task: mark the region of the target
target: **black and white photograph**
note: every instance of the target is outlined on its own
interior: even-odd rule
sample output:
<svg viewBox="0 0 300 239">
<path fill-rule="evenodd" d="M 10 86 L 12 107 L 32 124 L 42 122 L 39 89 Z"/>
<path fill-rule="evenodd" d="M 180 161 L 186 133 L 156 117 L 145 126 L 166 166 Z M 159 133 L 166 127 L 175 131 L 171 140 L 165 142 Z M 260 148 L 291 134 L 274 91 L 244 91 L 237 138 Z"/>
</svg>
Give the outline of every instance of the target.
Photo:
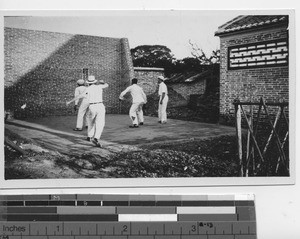
<svg viewBox="0 0 300 239">
<path fill-rule="evenodd" d="M 228 178 L 230 184 L 259 183 L 261 179 L 266 179 L 267 183 L 284 182 L 293 183 L 294 169 L 294 154 L 290 149 L 293 142 L 293 129 L 290 125 L 293 116 L 295 72 L 293 53 L 295 46 L 293 12 L 286 10 L 278 11 L 166 10 L 110 11 L 54 12 L 3 12 L 3 46 L 4 102 L 3 106 L 4 124 L 4 184 L 21 180 L 42 180 L 46 186 L 49 179 L 97 179 L 97 185 L 121 185 L 129 181 L 131 185 L 145 185 L 145 178 L 150 185 L 197 185 L 224 184 Z"/>
</svg>

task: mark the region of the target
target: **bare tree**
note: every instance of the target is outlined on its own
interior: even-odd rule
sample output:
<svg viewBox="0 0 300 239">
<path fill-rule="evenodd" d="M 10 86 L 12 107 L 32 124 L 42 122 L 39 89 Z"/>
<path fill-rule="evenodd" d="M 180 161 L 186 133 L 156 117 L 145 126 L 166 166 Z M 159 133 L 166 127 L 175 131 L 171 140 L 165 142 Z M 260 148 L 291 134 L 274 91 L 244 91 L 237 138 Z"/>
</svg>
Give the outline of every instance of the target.
<svg viewBox="0 0 300 239">
<path fill-rule="evenodd" d="M 192 43 L 190 39 L 189 42 L 189 43 L 192 49 L 191 53 L 193 57 L 194 57 L 199 60 L 201 64 L 208 65 L 220 63 L 220 50 L 218 49 L 214 51 L 212 51 L 212 53 L 210 57 L 207 57 L 203 50 L 195 43 Z"/>
</svg>

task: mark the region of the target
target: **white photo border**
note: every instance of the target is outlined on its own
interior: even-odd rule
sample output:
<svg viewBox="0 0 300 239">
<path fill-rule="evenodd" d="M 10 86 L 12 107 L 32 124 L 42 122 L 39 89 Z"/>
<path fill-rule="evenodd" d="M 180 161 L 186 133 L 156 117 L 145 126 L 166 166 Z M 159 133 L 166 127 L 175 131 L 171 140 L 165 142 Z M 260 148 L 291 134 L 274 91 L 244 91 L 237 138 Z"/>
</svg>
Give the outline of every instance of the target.
<svg viewBox="0 0 300 239">
<path fill-rule="evenodd" d="M 154 187 L 158 188 L 163 187 L 188 187 L 211 186 L 227 186 L 250 185 L 286 185 L 295 183 L 295 163 L 296 159 L 295 150 L 295 126 L 296 104 L 296 57 L 295 14 L 295 10 L 291 9 L 271 10 L 225 10 L 228 11 L 236 11 L 237 15 L 248 14 L 285 14 L 289 15 L 289 86 L 290 132 L 290 177 L 247 177 L 249 178 L 235 177 L 191 178 L 123 178 L 105 179 L 101 178 L 97 179 L 36 179 L 14 180 L 4 180 L 4 147 L 1 148 L 0 173 L 0 189 L 16 189 L 20 188 L 24 189 L 63 188 L 134 188 L 144 187 L 142 188 Z M 0 56 L 0 75 L 4 80 L 4 58 L 3 54 L 4 42 L 4 16 L 96 16 L 104 10 L 86 11 L 72 11 L 45 10 L 29 11 L 1 11 L 1 19 L 0 24 L 1 30 L 0 43 L 2 48 Z M 3 100 L 1 106 L 0 115 L 4 120 L 4 81 L 1 81 L 1 91 L 0 96 Z M 4 146 L 4 121 L 1 121 L 1 135 Z M 209 10 L 198 10 L 204 12 L 209 13 Z M 126 10 L 114 10 L 117 11 L 128 11 Z M 160 10 L 163 11 L 172 11 L 170 10 Z M 213 11 L 222 11 L 220 10 L 210 10 Z M 175 10 L 178 11 L 186 11 L 184 10 Z M 141 12 L 144 10 L 137 10 Z"/>
</svg>

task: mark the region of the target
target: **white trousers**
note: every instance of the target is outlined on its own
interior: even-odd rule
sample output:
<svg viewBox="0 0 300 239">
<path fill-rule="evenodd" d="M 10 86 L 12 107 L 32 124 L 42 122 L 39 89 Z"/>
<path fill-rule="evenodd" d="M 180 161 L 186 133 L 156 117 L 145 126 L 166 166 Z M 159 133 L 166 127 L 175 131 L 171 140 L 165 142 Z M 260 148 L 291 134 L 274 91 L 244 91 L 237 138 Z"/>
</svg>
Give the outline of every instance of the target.
<svg viewBox="0 0 300 239">
<path fill-rule="evenodd" d="M 105 123 L 105 107 L 103 103 L 99 103 L 101 104 L 90 104 L 89 108 L 88 117 L 88 137 L 93 138 L 95 138 L 99 140 L 102 134 Z"/>
<path fill-rule="evenodd" d="M 87 112 L 89 107 L 89 103 L 87 99 L 83 99 L 80 104 L 77 115 L 77 119 L 76 128 L 82 129 L 84 120 L 85 118 L 85 125 L 88 125 L 87 118 Z"/>
<path fill-rule="evenodd" d="M 133 124 L 137 124 L 138 125 L 139 123 L 144 122 L 143 112 L 142 107 L 144 103 L 132 103 L 131 107 L 129 111 L 130 120 L 131 119 Z"/>
<path fill-rule="evenodd" d="M 168 95 L 165 95 L 164 99 L 163 100 L 162 104 L 160 104 L 161 98 L 161 97 L 160 95 L 158 110 L 158 115 L 159 121 L 164 122 L 168 121 L 167 120 L 167 115 L 166 111 L 168 102 Z"/>
</svg>

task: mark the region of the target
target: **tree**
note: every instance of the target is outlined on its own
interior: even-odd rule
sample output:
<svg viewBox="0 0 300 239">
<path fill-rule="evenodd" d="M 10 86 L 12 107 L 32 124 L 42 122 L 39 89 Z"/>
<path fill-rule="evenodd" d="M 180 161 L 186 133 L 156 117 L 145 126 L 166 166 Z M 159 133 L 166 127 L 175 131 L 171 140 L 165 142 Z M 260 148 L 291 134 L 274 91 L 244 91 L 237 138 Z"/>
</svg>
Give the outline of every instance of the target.
<svg viewBox="0 0 300 239">
<path fill-rule="evenodd" d="M 200 49 L 196 43 L 192 43 L 190 39 L 189 42 L 189 43 L 192 49 L 192 50 L 191 54 L 197 59 L 201 62 L 201 64 L 205 65 L 218 64 L 220 63 L 220 50 L 218 49 L 214 51 L 212 51 L 212 53 L 210 57 L 207 57 L 203 50 L 201 48 Z"/>
<path fill-rule="evenodd" d="M 171 72 L 174 67 L 175 58 L 174 57 L 171 51 L 168 47 L 161 45 L 141 45 L 131 49 L 131 53 L 134 67 L 160 67 L 165 69 L 165 72 L 167 76 L 170 72 Z"/>
<path fill-rule="evenodd" d="M 201 68 L 201 63 L 197 58 L 193 57 L 187 57 L 180 60 L 177 60 L 175 63 L 175 73 L 185 72 L 189 71 L 193 71 L 198 72 L 196 71 L 201 71 L 202 67 Z"/>
<path fill-rule="evenodd" d="M 131 48 L 131 53 L 133 61 L 135 64 L 134 65 L 143 67 L 150 66 L 160 65 L 161 62 L 168 62 L 172 63 L 175 59 L 171 51 L 168 47 L 161 45 L 142 45 L 132 49 Z"/>
<path fill-rule="evenodd" d="M 189 72 L 190 71 L 197 72 L 201 72 L 207 69 L 212 65 L 217 67 L 220 60 L 220 50 L 213 51 L 211 56 L 209 57 L 206 56 L 202 49 L 200 49 L 197 45 L 190 42 L 189 42 L 192 47 L 192 51 L 191 53 L 193 57 L 188 57 L 178 60 L 174 56 L 169 48 L 165 46 L 161 45 L 141 45 L 131 49 L 131 53 L 134 67 L 157 67 L 164 68 L 166 77 L 168 77 L 175 73 Z"/>
</svg>

